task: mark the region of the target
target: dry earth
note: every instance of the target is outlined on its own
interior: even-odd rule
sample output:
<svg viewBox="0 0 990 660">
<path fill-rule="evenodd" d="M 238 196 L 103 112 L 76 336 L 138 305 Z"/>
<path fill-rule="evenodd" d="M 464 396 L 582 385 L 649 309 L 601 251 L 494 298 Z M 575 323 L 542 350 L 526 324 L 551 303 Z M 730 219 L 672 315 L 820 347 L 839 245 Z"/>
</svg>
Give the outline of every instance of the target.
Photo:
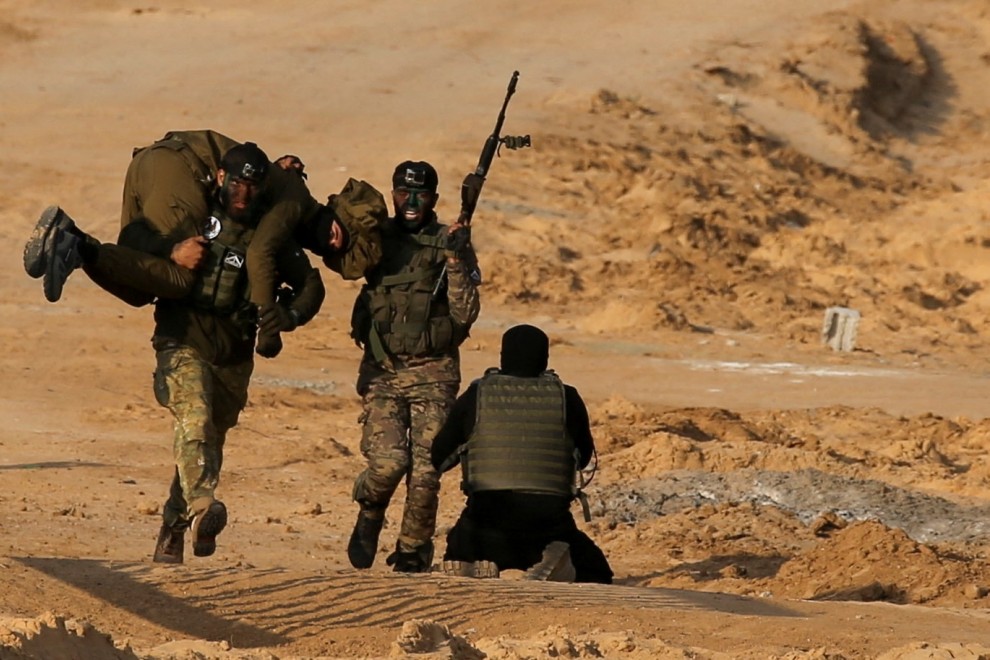
<svg viewBox="0 0 990 660">
<path fill-rule="evenodd" d="M 990 658 L 990 423 L 986 418 L 990 381 L 990 226 L 985 198 L 990 190 L 990 8 L 982 1 L 618 0 L 370 3 L 0 0 L 0 149 L 8 166 L 0 183 L 0 475 L 0 658 L 822 658 Z M 599 468 L 589 489 L 594 517 L 584 528 L 603 546 L 617 573 L 614 586 L 471 580 L 350 569 L 342 552 L 355 513 L 349 487 L 361 464 L 354 378 L 358 354 L 345 335 L 353 287 L 325 271 L 329 300 L 315 322 L 293 334 L 282 357 L 258 364 L 249 407 L 229 440 L 221 493 L 233 515 L 216 556 L 167 569 L 149 562 L 170 472 L 169 419 L 151 396 L 150 311 L 126 307 L 75 274 L 61 303 L 50 305 L 20 267 L 23 242 L 41 209 L 58 202 L 93 233 L 111 240 L 129 151 L 172 129 L 209 127 L 306 160 L 314 192 L 326 196 L 354 175 L 386 190 L 392 165 L 410 156 L 434 161 L 441 171 L 441 215 L 454 215 L 460 178 L 473 168 L 513 69 L 522 73 L 505 132 L 532 135 L 533 149 L 502 154 L 485 189 L 473 233 L 486 278 L 481 318 L 464 350 L 465 381 L 497 361 L 498 335 L 513 322 L 536 322 L 553 336 L 552 366 L 586 395 L 599 447 Z M 855 351 L 836 353 L 821 344 L 823 314 L 834 305 L 862 313 Z M 455 478 L 446 478 L 441 502 L 439 544 L 463 502 Z M 381 551 L 394 543 L 394 526 L 386 526 Z"/>
</svg>

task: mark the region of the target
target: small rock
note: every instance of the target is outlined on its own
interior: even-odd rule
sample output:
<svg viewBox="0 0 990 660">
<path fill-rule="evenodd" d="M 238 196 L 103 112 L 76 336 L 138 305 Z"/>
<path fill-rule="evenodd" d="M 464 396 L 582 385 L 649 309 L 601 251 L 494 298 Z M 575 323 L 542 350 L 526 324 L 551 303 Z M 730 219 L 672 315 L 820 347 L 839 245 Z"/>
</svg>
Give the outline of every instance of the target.
<svg viewBox="0 0 990 660">
<path fill-rule="evenodd" d="M 815 536 L 822 537 L 827 537 L 834 531 L 842 529 L 848 525 L 846 521 L 833 512 L 827 512 L 823 514 L 811 524 L 811 529 Z"/>
<path fill-rule="evenodd" d="M 966 597 L 974 600 L 986 597 L 990 591 L 986 586 L 971 583 L 966 585 L 963 589 L 963 592 Z"/>
<path fill-rule="evenodd" d="M 294 511 L 299 515 L 320 515 L 322 512 L 322 507 L 320 503 L 304 503 Z"/>
<path fill-rule="evenodd" d="M 160 511 L 160 506 L 158 502 L 150 500 L 146 500 L 138 503 L 136 507 L 137 512 L 143 515 L 157 515 Z"/>
</svg>

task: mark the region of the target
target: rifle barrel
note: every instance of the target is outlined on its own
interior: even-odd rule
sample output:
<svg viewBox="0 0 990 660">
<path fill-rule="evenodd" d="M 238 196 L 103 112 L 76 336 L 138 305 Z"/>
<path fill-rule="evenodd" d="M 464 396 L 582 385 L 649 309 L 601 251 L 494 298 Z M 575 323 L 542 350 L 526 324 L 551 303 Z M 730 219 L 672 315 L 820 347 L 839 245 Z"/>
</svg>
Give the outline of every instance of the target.
<svg viewBox="0 0 990 660">
<path fill-rule="evenodd" d="M 516 88 L 519 75 L 519 71 L 514 71 L 507 88 L 507 92 L 499 113 L 492 133 L 487 139 L 480 155 L 478 165 L 474 173 L 485 178 L 495 156 L 501 139 L 501 131 L 504 123 L 507 107 Z"/>
</svg>

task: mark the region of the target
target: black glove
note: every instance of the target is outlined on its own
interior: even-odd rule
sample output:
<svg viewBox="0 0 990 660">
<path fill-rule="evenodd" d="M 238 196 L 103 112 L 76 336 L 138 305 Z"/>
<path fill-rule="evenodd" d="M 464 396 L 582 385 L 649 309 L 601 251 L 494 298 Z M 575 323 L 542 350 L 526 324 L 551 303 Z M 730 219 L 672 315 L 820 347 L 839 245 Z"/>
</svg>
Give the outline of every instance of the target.
<svg viewBox="0 0 990 660">
<path fill-rule="evenodd" d="M 471 232 L 469 224 L 458 228 L 454 231 L 447 231 L 445 251 L 449 256 L 461 257 L 470 244 L 471 240 Z"/>
<path fill-rule="evenodd" d="M 260 307 L 258 313 L 258 326 L 260 335 L 275 335 L 281 332 L 289 332 L 295 329 L 298 325 L 298 321 L 295 315 L 286 306 L 276 303 L 271 303 Z"/>
<path fill-rule="evenodd" d="M 283 345 L 280 334 L 276 333 L 271 335 L 259 334 L 255 350 L 261 356 L 265 358 L 274 358 L 281 352 Z"/>
</svg>

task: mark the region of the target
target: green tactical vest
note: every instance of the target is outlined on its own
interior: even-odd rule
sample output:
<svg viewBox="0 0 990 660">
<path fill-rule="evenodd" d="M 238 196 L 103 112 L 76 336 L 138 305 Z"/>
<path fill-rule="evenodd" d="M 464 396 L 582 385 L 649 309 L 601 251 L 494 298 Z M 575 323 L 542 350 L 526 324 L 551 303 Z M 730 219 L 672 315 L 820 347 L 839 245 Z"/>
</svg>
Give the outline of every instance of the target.
<svg viewBox="0 0 990 660">
<path fill-rule="evenodd" d="M 393 228 L 383 236 L 383 258 L 377 267 L 368 274 L 367 281 L 356 300 L 352 316 L 352 337 L 368 347 L 379 364 L 389 364 L 390 356 L 417 357 L 445 355 L 461 344 L 467 335 L 466 329 L 451 318 L 445 293 L 433 298 L 445 264 L 444 248 L 446 241 L 445 226 L 433 221 L 416 234 L 409 234 Z"/>
<path fill-rule="evenodd" d="M 563 384 L 551 370 L 534 379 L 503 375 L 496 369 L 490 369 L 478 383 L 476 423 L 461 460 L 463 478 L 462 487 L 467 494 L 483 491 L 508 490 L 561 495 L 571 497 L 576 496 L 576 453 L 574 444 L 566 430 L 565 397 Z"/>
<path fill-rule="evenodd" d="M 249 286 L 246 268 L 246 252 L 255 231 L 254 227 L 247 227 L 225 218 L 221 212 L 215 210 L 213 215 L 221 221 L 221 231 L 210 243 L 204 262 L 197 271 L 197 277 L 190 295 L 190 300 L 195 307 L 221 315 L 230 314 L 241 308 L 248 299 L 249 293 Z"/>
</svg>

